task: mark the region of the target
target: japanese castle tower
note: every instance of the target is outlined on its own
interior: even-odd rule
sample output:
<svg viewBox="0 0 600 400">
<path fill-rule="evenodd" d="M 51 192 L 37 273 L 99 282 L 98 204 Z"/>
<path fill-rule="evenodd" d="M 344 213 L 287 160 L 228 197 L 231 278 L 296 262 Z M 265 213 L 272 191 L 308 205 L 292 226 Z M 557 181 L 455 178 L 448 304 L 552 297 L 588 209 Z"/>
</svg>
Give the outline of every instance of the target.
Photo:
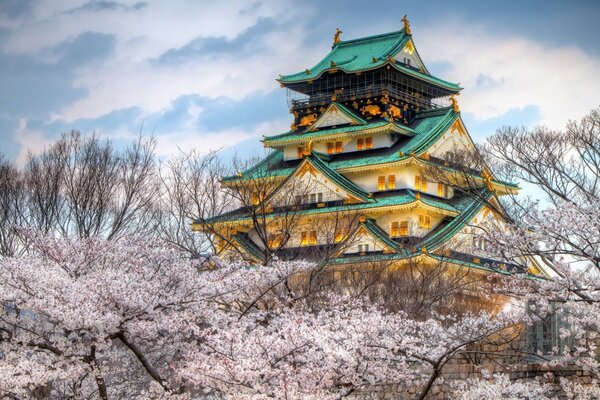
<svg viewBox="0 0 600 400">
<path fill-rule="evenodd" d="M 431 179 L 426 171 L 433 168 L 439 172 L 456 170 L 445 158 L 446 152 L 460 150 L 477 151 L 462 120 L 456 98 L 462 87 L 430 75 L 416 48 L 405 16 L 403 30 L 352 40 L 340 41 L 341 31 L 337 30 L 331 51 L 314 66 L 297 73 L 278 77 L 279 84 L 287 89 L 293 120 L 289 132 L 263 137 L 264 146 L 272 150 L 268 156 L 253 167 L 222 180 L 225 190 L 235 191 L 241 205 L 237 209 L 206 220 L 194 222 L 193 228 L 217 235 L 217 252 L 223 256 L 235 254 L 256 263 L 264 263 L 270 257 L 319 259 L 325 253 L 329 264 L 341 268 L 378 262 L 392 262 L 400 265 L 410 259 L 425 263 L 444 261 L 485 271 L 510 273 L 514 266 L 492 258 L 485 252 L 485 241 L 477 238 L 476 231 L 483 224 L 502 226 L 501 216 L 489 206 L 500 196 L 518 191 L 517 185 L 498 181 L 487 171 L 469 170 L 470 177 L 477 187 L 466 188 Z M 544 274 L 539 264 L 531 263 L 528 272 L 535 275 Z"/>
</svg>

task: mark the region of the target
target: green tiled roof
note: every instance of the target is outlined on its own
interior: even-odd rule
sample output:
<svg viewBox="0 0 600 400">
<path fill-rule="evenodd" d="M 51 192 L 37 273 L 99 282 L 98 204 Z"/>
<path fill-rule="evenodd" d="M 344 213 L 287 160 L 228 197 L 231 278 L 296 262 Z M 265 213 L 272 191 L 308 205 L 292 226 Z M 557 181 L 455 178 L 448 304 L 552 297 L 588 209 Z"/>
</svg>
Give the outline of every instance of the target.
<svg viewBox="0 0 600 400">
<path fill-rule="evenodd" d="M 377 69 L 388 64 L 393 66 L 398 70 L 414 77 L 442 87 L 451 91 L 458 91 L 462 89 L 457 85 L 404 66 L 390 58 L 398 54 L 412 37 L 403 30 L 351 40 L 341 41 L 333 46 L 332 50 L 315 66 L 305 71 L 280 77 L 279 80 L 282 84 L 308 81 L 319 77 L 328 70 L 339 70 L 349 73 Z"/>
<path fill-rule="evenodd" d="M 400 250 L 398 243 L 392 240 L 386 232 L 379 227 L 373 219 L 368 219 L 360 225 L 363 227 L 372 235 L 378 240 L 383 243 L 388 247 L 396 250 Z"/>
<path fill-rule="evenodd" d="M 323 161 L 319 158 L 314 156 L 310 156 L 306 158 L 315 168 L 335 184 L 339 186 L 353 196 L 365 202 L 373 202 L 374 200 L 369 198 L 367 193 L 353 182 L 332 169 Z"/>
<path fill-rule="evenodd" d="M 331 128 L 327 128 L 319 130 L 299 132 L 297 131 L 289 131 L 282 134 L 271 136 L 265 136 L 263 142 L 265 146 L 274 146 L 283 145 L 289 142 L 300 141 L 304 141 L 317 138 L 326 137 L 337 134 L 354 133 L 360 135 L 362 131 L 366 131 L 372 129 L 381 128 L 390 125 L 390 130 L 399 132 L 408 135 L 414 134 L 413 130 L 406 126 L 393 122 L 382 120 L 384 121 L 371 122 L 364 125 L 352 125 L 341 127 Z"/>
<path fill-rule="evenodd" d="M 261 262 L 264 261 L 264 255 L 260 248 L 245 234 L 241 233 L 233 235 L 233 239 L 237 245 L 238 245 L 249 255 L 256 260 Z"/>
<path fill-rule="evenodd" d="M 415 193 L 410 190 L 400 190 L 392 192 L 379 192 L 369 203 L 341 204 L 325 207 L 314 207 L 302 209 L 294 212 L 294 215 L 311 215 L 327 213 L 332 213 L 348 211 L 359 211 L 380 208 L 406 205 L 417 201 Z M 248 214 L 246 209 L 242 208 L 209 219 L 204 223 L 217 223 L 252 220 Z M 437 199 L 431 196 L 421 195 L 420 201 L 424 204 L 452 213 L 458 213 L 458 210 L 451 204 L 445 201 Z M 267 216 L 272 217 L 276 217 L 290 214 L 290 210 L 282 211 L 275 210 Z"/>
</svg>

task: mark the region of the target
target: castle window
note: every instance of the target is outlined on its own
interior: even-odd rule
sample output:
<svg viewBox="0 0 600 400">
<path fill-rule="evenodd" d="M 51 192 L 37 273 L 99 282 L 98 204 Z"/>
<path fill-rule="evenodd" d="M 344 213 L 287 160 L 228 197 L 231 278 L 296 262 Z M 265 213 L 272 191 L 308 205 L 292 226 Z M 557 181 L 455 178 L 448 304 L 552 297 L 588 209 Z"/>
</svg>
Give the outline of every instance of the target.
<svg viewBox="0 0 600 400">
<path fill-rule="evenodd" d="M 327 143 L 327 154 L 334 154 L 335 150 L 335 144 L 331 142 L 329 143 Z"/>
<path fill-rule="evenodd" d="M 446 187 L 443 183 L 439 182 L 438 185 L 437 190 L 438 196 L 442 197 L 446 197 Z"/>
<path fill-rule="evenodd" d="M 302 231 L 301 234 L 300 246 L 304 246 L 308 245 L 308 232 L 306 231 Z"/>
<path fill-rule="evenodd" d="M 364 146 L 364 139 L 362 138 L 358 138 L 356 144 L 356 149 L 359 150 L 363 150 Z"/>
<path fill-rule="evenodd" d="M 312 245 L 316 245 L 317 243 L 317 234 L 315 230 L 311 230 L 309 234 L 309 244 Z"/>
<path fill-rule="evenodd" d="M 409 232 L 408 227 L 408 221 L 401 221 L 400 224 L 400 236 L 408 236 Z"/>
<path fill-rule="evenodd" d="M 431 221 L 430 216 L 424 215 L 419 215 L 419 227 L 423 229 L 430 229 L 431 227 Z"/>
<path fill-rule="evenodd" d="M 258 205 L 260 201 L 257 192 L 252 191 L 251 198 L 252 205 Z"/>
<path fill-rule="evenodd" d="M 379 176 L 378 179 L 377 190 L 385 190 L 386 186 L 386 177 L 384 176 Z"/>
<path fill-rule="evenodd" d="M 317 243 L 317 233 L 314 229 L 310 231 L 302 231 L 301 234 L 300 246 L 316 245 Z"/>
<path fill-rule="evenodd" d="M 349 229 L 346 227 L 339 227 L 335 229 L 335 239 L 334 237 L 335 243 L 338 243 L 344 240 L 347 236 L 349 232 Z"/>
<path fill-rule="evenodd" d="M 372 137 L 369 137 L 365 138 L 365 148 L 367 149 L 371 149 L 373 146 L 373 139 Z"/>
<path fill-rule="evenodd" d="M 411 60 L 409 58 L 405 57 L 404 56 L 403 62 L 404 60 L 404 64 L 408 65 L 406 66 L 411 66 Z"/>
<path fill-rule="evenodd" d="M 341 153 L 343 150 L 343 146 L 341 141 L 337 141 L 339 142 L 335 142 L 335 152 L 337 153 Z"/>
<path fill-rule="evenodd" d="M 283 234 L 279 233 L 278 234 L 274 234 L 269 236 L 268 241 L 268 245 L 270 249 L 275 249 L 280 247 L 283 242 Z"/>
<path fill-rule="evenodd" d="M 387 185 L 387 189 L 396 189 L 396 176 L 394 175 L 390 175 L 388 176 Z"/>
<path fill-rule="evenodd" d="M 301 146 L 297 148 L 297 150 L 298 158 L 302 158 L 306 155 L 308 155 L 307 148 L 306 146 Z"/>
<path fill-rule="evenodd" d="M 359 253 L 364 253 L 369 251 L 369 245 L 367 244 L 360 244 L 359 243 L 358 248 Z"/>
<path fill-rule="evenodd" d="M 399 235 L 399 223 L 397 222 L 393 222 L 391 223 L 390 236 L 393 237 L 398 237 Z"/>
<path fill-rule="evenodd" d="M 323 193 L 312 193 L 314 194 L 310 194 L 310 203 L 317 203 L 322 202 L 323 198 Z"/>
<path fill-rule="evenodd" d="M 419 176 L 415 176 L 415 189 L 421 191 L 426 192 L 427 190 L 427 181 L 423 178 Z"/>
</svg>

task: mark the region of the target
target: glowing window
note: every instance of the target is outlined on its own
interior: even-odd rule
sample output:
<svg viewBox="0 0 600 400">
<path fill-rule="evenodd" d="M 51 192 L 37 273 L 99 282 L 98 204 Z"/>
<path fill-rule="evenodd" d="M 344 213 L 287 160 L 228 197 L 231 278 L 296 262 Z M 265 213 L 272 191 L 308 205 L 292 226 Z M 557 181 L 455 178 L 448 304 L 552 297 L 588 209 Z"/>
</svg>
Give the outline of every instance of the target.
<svg viewBox="0 0 600 400">
<path fill-rule="evenodd" d="M 443 197 L 445 197 L 445 185 L 439 181 L 437 189 L 438 196 Z"/>
<path fill-rule="evenodd" d="M 386 181 L 386 177 L 384 176 L 379 176 L 378 179 L 377 189 L 381 191 L 381 190 L 385 190 Z"/>
<path fill-rule="evenodd" d="M 316 245 L 317 243 L 317 233 L 315 230 L 311 230 L 309 236 L 309 244 L 312 245 Z"/>
<path fill-rule="evenodd" d="M 341 153 L 343 150 L 343 146 L 341 141 L 339 141 L 335 143 L 335 152 L 337 153 Z"/>
<path fill-rule="evenodd" d="M 419 227 L 423 229 L 430 229 L 431 227 L 431 221 L 430 216 L 424 215 L 419 215 Z"/>
<path fill-rule="evenodd" d="M 424 178 L 417 176 L 415 178 L 415 186 L 416 190 L 423 191 L 423 192 L 427 191 L 427 182 Z"/>
<path fill-rule="evenodd" d="M 373 139 L 372 137 L 369 137 L 365 138 L 365 145 L 366 149 L 371 149 L 373 146 Z"/>
<path fill-rule="evenodd" d="M 408 236 L 409 232 L 408 227 L 408 221 L 401 221 L 400 224 L 400 236 Z"/>
<path fill-rule="evenodd" d="M 300 146 L 302 147 L 298 147 L 297 150 L 298 158 L 302 158 L 307 154 L 307 150 L 305 146 Z"/>
<path fill-rule="evenodd" d="M 327 154 L 333 154 L 335 150 L 335 144 L 331 142 L 329 143 L 327 143 Z"/>
<path fill-rule="evenodd" d="M 387 188 L 390 189 L 396 189 L 396 176 L 394 175 L 389 175 L 388 177 L 387 184 Z"/>
<path fill-rule="evenodd" d="M 309 244 L 308 239 L 308 232 L 304 231 L 302 231 L 301 234 L 301 239 L 300 244 L 301 246 L 305 246 Z"/>
<path fill-rule="evenodd" d="M 364 149 L 364 144 L 365 146 L 364 139 L 362 138 L 358 138 L 356 144 L 356 148 L 357 150 L 361 150 Z"/>
<path fill-rule="evenodd" d="M 391 224 L 391 228 L 390 233 L 391 237 L 398 237 L 399 235 L 399 223 L 397 222 L 392 222 Z"/>
</svg>

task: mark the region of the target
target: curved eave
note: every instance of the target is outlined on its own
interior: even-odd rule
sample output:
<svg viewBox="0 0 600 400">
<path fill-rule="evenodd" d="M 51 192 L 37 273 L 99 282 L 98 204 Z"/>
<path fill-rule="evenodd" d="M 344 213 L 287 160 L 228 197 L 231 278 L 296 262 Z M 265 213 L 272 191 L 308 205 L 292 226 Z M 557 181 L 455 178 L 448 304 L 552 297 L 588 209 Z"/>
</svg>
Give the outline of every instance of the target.
<svg viewBox="0 0 600 400">
<path fill-rule="evenodd" d="M 421 199 L 415 199 L 407 203 L 389 205 L 383 205 L 375 203 L 365 203 L 349 204 L 341 206 L 333 207 L 314 208 L 306 210 L 293 211 L 294 215 L 300 216 L 305 215 L 317 215 L 331 213 L 356 211 L 357 212 L 380 213 L 417 208 L 419 208 L 433 212 L 443 216 L 457 217 L 458 211 L 448 204 L 446 208 L 439 207 Z M 217 216 L 214 221 L 208 221 L 205 223 L 210 224 L 214 227 L 233 225 L 248 222 L 252 222 L 252 217 L 248 216 L 241 216 L 225 221 L 219 221 Z M 266 214 L 263 217 L 269 220 L 280 217 L 285 214 L 275 212 Z"/>
<path fill-rule="evenodd" d="M 336 130 L 342 130 L 341 132 L 329 133 L 327 129 L 320 131 L 316 131 L 294 134 L 287 133 L 283 135 L 294 136 L 290 140 L 285 137 L 278 138 L 276 137 L 264 137 L 262 141 L 265 147 L 280 148 L 290 145 L 294 145 L 304 143 L 311 139 L 314 142 L 322 142 L 344 137 L 352 137 L 372 134 L 384 132 L 389 132 L 400 133 L 409 136 L 413 136 L 414 132 L 411 128 L 405 127 L 394 122 L 388 122 L 383 125 L 374 127 L 355 125 L 344 128 L 350 130 L 344 131 L 343 128 L 336 128 Z"/>
</svg>

